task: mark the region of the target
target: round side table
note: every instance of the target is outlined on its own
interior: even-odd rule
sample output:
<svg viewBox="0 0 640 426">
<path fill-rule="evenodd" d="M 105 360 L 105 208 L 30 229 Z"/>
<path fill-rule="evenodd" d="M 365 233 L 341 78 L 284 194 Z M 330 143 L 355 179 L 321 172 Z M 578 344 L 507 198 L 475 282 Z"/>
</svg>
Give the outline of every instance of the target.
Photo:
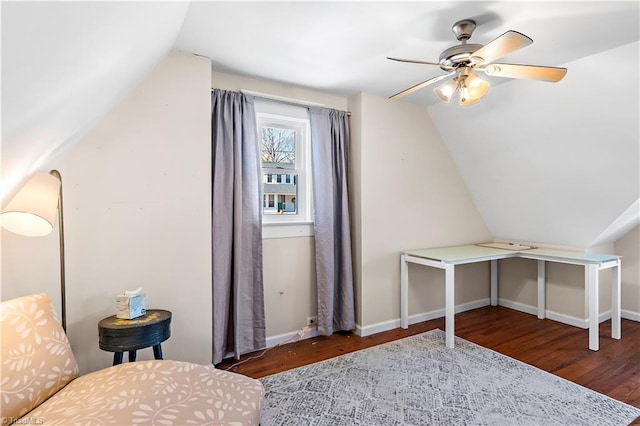
<svg viewBox="0 0 640 426">
<path fill-rule="evenodd" d="M 135 361 L 137 350 L 153 346 L 154 359 L 162 359 L 161 343 L 170 337 L 171 312 L 164 310 L 147 310 L 145 315 L 134 319 L 124 319 L 118 318 L 114 315 L 103 319 L 98 323 L 99 341 L 100 349 L 107 351 L 114 352 L 113 365 L 121 364 L 123 360 L 123 353 L 128 351 L 128 358 L 130 362 Z"/>
</svg>

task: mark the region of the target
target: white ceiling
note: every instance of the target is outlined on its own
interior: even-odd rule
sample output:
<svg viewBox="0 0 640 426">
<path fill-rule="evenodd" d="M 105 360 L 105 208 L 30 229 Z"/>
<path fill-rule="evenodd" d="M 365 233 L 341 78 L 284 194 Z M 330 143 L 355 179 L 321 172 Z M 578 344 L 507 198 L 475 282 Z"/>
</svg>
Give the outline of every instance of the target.
<svg viewBox="0 0 640 426">
<path fill-rule="evenodd" d="M 347 95 L 363 92 L 385 97 L 442 72 L 436 67 L 386 61 L 386 55 L 436 61 L 442 50 L 457 43 L 450 27 L 458 19 L 473 18 L 479 23 L 471 42 L 484 44 L 511 28 L 533 38 L 534 44 L 503 59 L 508 62 L 568 67 L 567 78 L 556 84 L 499 78 L 481 104 L 466 109 L 436 103 L 430 89 L 423 90 L 401 101 L 428 104 L 433 118 L 494 237 L 586 247 L 604 241 L 637 222 L 637 208 L 628 209 L 640 198 L 638 135 L 639 2 L 635 1 L 611 2 L 231 2 L 2 2 L 2 193 L 3 197 L 20 179 L 72 145 L 173 48 L 211 57 L 214 69 Z M 632 220 L 620 220 L 626 210 Z"/>
<path fill-rule="evenodd" d="M 638 2 L 434 2 L 324 2 L 197 2 L 190 5 L 175 47 L 212 58 L 214 69 L 290 83 L 346 95 L 362 92 L 387 97 L 411 85 L 443 73 L 438 67 L 404 64 L 386 60 L 387 55 L 436 62 L 441 51 L 458 43 L 451 29 L 453 23 L 464 18 L 474 18 L 479 25 L 469 42 L 485 44 L 510 29 L 519 31 L 534 39 L 534 44 L 508 57 L 509 62 L 558 66 L 638 40 Z M 431 90 L 425 90 L 411 99 L 423 103 L 435 103 Z"/>
</svg>

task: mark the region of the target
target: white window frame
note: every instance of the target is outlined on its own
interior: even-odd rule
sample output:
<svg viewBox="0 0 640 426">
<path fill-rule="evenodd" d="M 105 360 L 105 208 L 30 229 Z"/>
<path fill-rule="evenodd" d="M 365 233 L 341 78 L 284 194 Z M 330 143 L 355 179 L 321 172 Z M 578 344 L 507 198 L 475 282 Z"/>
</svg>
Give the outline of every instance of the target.
<svg viewBox="0 0 640 426">
<path fill-rule="evenodd" d="M 256 119 L 259 142 L 262 140 L 262 127 L 279 127 L 295 130 L 295 149 L 296 163 L 294 169 L 267 168 L 261 168 L 261 184 L 263 184 L 265 173 L 272 173 L 274 182 L 277 174 L 296 174 L 298 179 L 296 199 L 297 213 L 280 215 L 268 214 L 262 214 L 263 226 L 263 238 L 279 238 L 309 236 L 313 236 L 313 212 L 311 170 L 310 124 L 306 107 L 304 110 L 306 118 L 300 118 L 301 112 L 297 111 L 296 116 L 284 115 L 280 110 L 278 114 L 266 112 L 264 105 L 260 108 L 256 103 Z"/>
</svg>

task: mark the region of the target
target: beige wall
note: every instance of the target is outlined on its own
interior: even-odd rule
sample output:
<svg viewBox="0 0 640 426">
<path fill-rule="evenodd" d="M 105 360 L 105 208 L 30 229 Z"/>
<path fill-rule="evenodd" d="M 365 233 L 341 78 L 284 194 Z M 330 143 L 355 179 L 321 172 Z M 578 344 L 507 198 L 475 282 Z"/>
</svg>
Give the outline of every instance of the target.
<svg viewBox="0 0 640 426">
<path fill-rule="evenodd" d="M 364 94 L 345 97 L 221 73 L 211 73 L 209 59 L 173 51 L 148 77 L 90 131 L 73 150 L 52 165 L 63 173 L 65 206 L 69 335 L 83 372 L 110 365 L 112 355 L 97 348 L 97 321 L 113 313 L 116 293 L 141 286 L 147 292 L 148 307 L 170 309 L 174 314 L 171 338 L 162 345 L 167 357 L 209 364 L 211 355 L 210 146 L 210 88 L 245 89 L 322 103 L 333 108 L 351 111 L 351 190 L 357 322 L 366 332 L 381 324 L 393 326 L 399 317 L 399 251 L 406 249 L 484 242 L 491 238 L 425 107 Z M 271 337 L 297 331 L 316 310 L 313 239 L 309 237 L 264 240 L 264 265 L 267 335 Z M 51 295 L 55 307 L 59 306 L 57 232 L 42 238 L 25 238 L 2 230 L 2 300 L 34 292 L 45 292 Z M 548 303 L 550 308 L 579 317 L 584 301 L 582 272 L 567 264 L 548 267 L 549 293 L 560 304 Z M 411 316 L 444 308 L 442 271 L 410 265 L 410 312 Z M 535 263 L 516 259 L 500 262 L 501 296 L 535 306 Z M 623 309 L 640 316 L 640 280 L 638 276 L 638 227 L 612 247 L 623 257 Z M 487 263 L 456 268 L 456 305 L 489 297 L 489 272 Z M 149 350 L 140 352 L 140 359 L 152 358 Z"/>
<path fill-rule="evenodd" d="M 399 276 L 398 255 L 402 249 L 486 241 L 490 237 L 446 149 L 428 116 L 427 109 L 410 103 L 396 102 L 364 94 L 346 98 L 306 89 L 229 74 L 213 72 L 212 87 L 230 90 L 247 90 L 324 104 L 328 107 L 351 111 L 350 189 L 352 212 L 355 280 L 356 322 L 366 328 L 381 322 L 399 320 Z M 267 336 L 271 337 L 293 332 L 301 327 L 308 316 L 316 315 L 313 239 L 309 238 L 264 239 L 264 275 Z M 444 308 L 442 279 L 430 279 L 428 268 L 410 268 L 411 280 L 421 284 L 412 287 L 411 315 Z M 459 267 L 456 303 L 464 303 L 488 298 L 489 285 L 488 264 Z M 403 207 L 398 210 L 383 209 L 376 205 L 380 200 L 374 191 L 378 188 L 388 195 L 385 200 Z M 382 174 L 376 173 L 383 163 Z M 370 203 L 365 209 L 362 200 Z M 294 255 L 295 262 L 287 261 Z M 404 202 L 397 201 L 400 194 Z"/>
<path fill-rule="evenodd" d="M 358 257 L 357 292 L 359 296 L 360 324 L 365 330 L 392 324 L 399 319 L 399 254 L 401 250 L 472 243 L 489 240 L 490 236 L 453 161 L 431 119 L 426 107 L 406 102 L 400 102 L 366 94 L 360 94 L 349 98 L 349 109 L 358 113 L 357 122 L 352 118 L 352 172 L 360 175 L 353 177 L 354 215 L 358 232 L 355 239 Z M 410 279 L 410 315 L 444 308 L 442 272 L 413 266 L 409 271 Z M 461 268 L 456 280 L 457 288 L 456 303 L 465 303 L 489 297 L 489 282 L 488 265 L 481 264 Z"/>
<path fill-rule="evenodd" d="M 147 307 L 173 311 L 172 336 L 162 345 L 166 358 L 211 363 L 211 289 L 210 210 L 210 61 L 205 58 L 173 51 L 120 103 L 115 107 L 72 149 L 50 167 L 60 169 L 63 178 L 65 211 L 68 334 L 83 373 L 112 364 L 112 353 L 101 351 L 98 346 L 97 322 L 115 312 L 115 295 L 125 290 L 143 287 L 147 295 Z M 59 284 L 57 232 L 43 238 L 31 239 L 2 231 L 2 298 L 7 299 L 34 292 L 45 292 L 51 295 L 55 308 L 59 307 Z M 139 351 L 139 359 L 153 358 L 151 349 Z"/>
<path fill-rule="evenodd" d="M 585 271 L 584 266 L 546 262 L 546 305 L 549 318 L 584 326 L 587 318 L 585 296 Z M 613 243 L 582 250 L 586 252 L 622 255 L 622 289 L 621 287 L 623 317 L 640 321 L 640 274 L 638 270 L 639 259 L 638 226 Z M 499 297 L 506 305 L 534 313 L 537 306 L 537 266 L 536 261 L 518 258 L 499 261 Z M 611 293 L 612 271 L 609 269 L 599 272 L 600 287 L 599 308 L 601 315 L 607 315 L 611 308 Z"/>
<path fill-rule="evenodd" d="M 555 319 L 563 319 L 576 321 L 585 319 L 584 266 L 546 262 L 545 266 L 546 272 L 546 307 L 549 317 Z M 502 304 L 531 313 L 537 313 L 537 261 L 528 259 L 515 258 L 500 260 L 498 266 L 499 297 Z M 601 303 L 601 311 L 609 310 L 609 304 Z M 603 291 L 602 302 L 609 302 L 610 298 L 604 295 L 605 291 Z M 606 280 L 601 274 L 601 281 Z"/>
<path fill-rule="evenodd" d="M 350 142 L 348 187 L 349 193 L 349 204 L 351 216 L 351 236 L 354 286 L 355 318 L 357 326 L 363 324 L 362 319 L 362 240 L 361 236 L 362 234 L 362 186 L 361 182 L 362 168 L 362 108 L 361 95 L 357 95 L 349 98 L 349 108 L 352 114 L 350 118 Z"/>
<path fill-rule="evenodd" d="M 297 237 L 293 238 L 267 238 L 263 240 L 263 257 L 266 331 L 268 345 L 282 340 L 280 336 L 294 332 L 306 325 L 306 318 L 317 315 L 314 243 L 313 237 Z M 225 73 L 213 72 L 211 76 L 211 87 L 226 90 L 245 90 L 323 104 L 328 107 L 343 110 L 347 110 L 347 98 L 303 88 Z"/>
<path fill-rule="evenodd" d="M 622 270 L 621 274 L 622 288 L 622 305 L 623 315 L 629 318 L 640 322 L 640 226 L 637 226 L 614 243 L 615 254 L 622 256 Z"/>
<path fill-rule="evenodd" d="M 266 336 L 272 337 L 298 330 L 306 324 L 306 318 L 317 315 L 314 245 L 314 240 L 310 237 L 300 237 L 296 238 L 272 238 L 263 240 L 263 271 L 265 306 Z"/>
</svg>

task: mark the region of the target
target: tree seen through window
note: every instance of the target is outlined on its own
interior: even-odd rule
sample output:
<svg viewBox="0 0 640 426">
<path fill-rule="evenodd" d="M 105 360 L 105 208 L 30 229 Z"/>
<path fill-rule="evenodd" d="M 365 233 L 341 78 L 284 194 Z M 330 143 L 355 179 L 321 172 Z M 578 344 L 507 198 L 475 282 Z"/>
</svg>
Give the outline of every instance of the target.
<svg viewBox="0 0 640 426">
<path fill-rule="evenodd" d="M 261 155 L 261 162 L 268 163 L 277 164 L 278 167 L 292 168 L 295 164 L 295 131 L 291 129 L 270 127 L 266 126 L 262 128 Z"/>
</svg>

